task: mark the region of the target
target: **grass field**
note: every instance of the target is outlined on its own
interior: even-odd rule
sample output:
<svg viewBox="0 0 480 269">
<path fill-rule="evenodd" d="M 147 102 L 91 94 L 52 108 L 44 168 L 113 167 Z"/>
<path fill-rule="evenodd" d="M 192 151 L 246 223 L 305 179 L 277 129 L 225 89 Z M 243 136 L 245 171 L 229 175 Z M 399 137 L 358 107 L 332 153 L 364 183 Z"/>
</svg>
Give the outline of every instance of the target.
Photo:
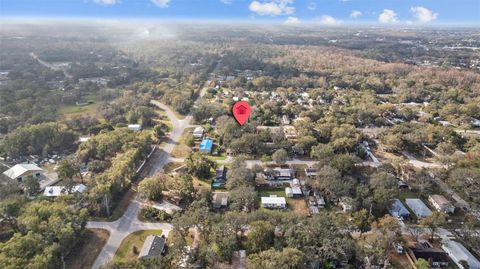
<svg viewBox="0 0 480 269">
<path fill-rule="evenodd" d="M 90 116 L 94 116 L 97 114 L 97 110 L 100 105 L 100 103 L 96 102 L 94 103 L 83 106 L 71 105 L 65 105 L 60 107 L 58 111 L 59 114 L 67 118 L 75 116 L 80 116 L 80 115 L 84 116 L 88 115 Z"/>
<path fill-rule="evenodd" d="M 184 158 L 188 156 L 188 154 L 193 150 L 188 146 L 186 144 L 186 140 L 189 134 L 189 133 L 193 131 L 193 128 L 186 128 L 183 133 L 181 138 L 180 138 L 179 142 L 174 148 L 171 155 L 176 158 Z"/>
<path fill-rule="evenodd" d="M 116 261 L 121 261 L 125 262 L 134 259 L 138 257 L 138 253 L 134 253 L 133 249 L 135 246 L 139 253 L 140 252 L 145 241 L 148 235 L 155 235 L 159 236 L 162 235 L 162 230 L 144 230 L 142 231 L 138 231 L 131 234 L 126 237 L 122 242 L 115 255 L 113 259 Z"/>
<path fill-rule="evenodd" d="M 96 258 L 107 241 L 109 236 L 109 232 L 105 230 L 99 229 L 87 229 L 84 236 L 81 239 L 66 258 L 65 260 L 66 264 L 66 268 L 73 269 L 91 268 Z"/>
</svg>

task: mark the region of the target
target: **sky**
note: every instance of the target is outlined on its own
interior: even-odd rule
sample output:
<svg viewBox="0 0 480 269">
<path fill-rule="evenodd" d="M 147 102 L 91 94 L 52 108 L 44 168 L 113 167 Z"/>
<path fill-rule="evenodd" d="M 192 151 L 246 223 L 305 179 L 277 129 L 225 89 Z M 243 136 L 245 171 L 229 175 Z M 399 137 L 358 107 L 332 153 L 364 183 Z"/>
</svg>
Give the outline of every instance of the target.
<svg viewBox="0 0 480 269">
<path fill-rule="evenodd" d="M 480 25 L 480 0 L 0 0 L 0 17 L 4 19 L 13 18 L 36 18 L 121 19 L 197 21 L 268 22 L 283 23 L 289 25 L 298 25 L 312 23 L 328 25 L 362 24 L 396 25 L 411 24 L 415 25 L 456 24 Z"/>
</svg>

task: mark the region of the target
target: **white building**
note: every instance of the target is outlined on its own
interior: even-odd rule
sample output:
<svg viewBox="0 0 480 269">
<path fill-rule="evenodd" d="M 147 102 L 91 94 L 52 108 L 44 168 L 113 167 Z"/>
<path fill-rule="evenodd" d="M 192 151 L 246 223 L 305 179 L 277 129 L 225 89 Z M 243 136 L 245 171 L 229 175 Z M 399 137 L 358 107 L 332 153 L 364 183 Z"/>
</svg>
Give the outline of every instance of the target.
<svg viewBox="0 0 480 269">
<path fill-rule="evenodd" d="M 202 139 L 203 137 L 204 132 L 204 128 L 200 126 L 199 126 L 195 128 L 193 132 L 193 137 L 196 139 Z"/>
<path fill-rule="evenodd" d="M 129 130 L 137 132 L 141 130 L 142 128 L 143 127 L 139 124 L 129 124 L 128 127 Z"/>
<path fill-rule="evenodd" d="M 430 195 L 428 198 L 429 201 L 437 211 L 445 213 L 450 214 L 454 213 L 455 209 L 455 208 L 451 202 L 446 199 L 443 195 Z"/>
<path fill-rule="evenodd" d="M 44 172 L 44 170 L 40 168 L 36 165 L 35 164 L 21 163 L 23 164 L 18 164 L 3 172 L 3 176 L 4 175 L 13 180 L 16 180 L 20 182 L 26 178 L 30 176 L 32 176 L 36 178 L 39 178 Z"/>
<path fill-rule="evenodd" d="M 285 197 L 278 197 L 275 195 L 270 195 L 270 197 L 261 197 L 261 204 L 263 208 L 276 209 L 282 209 L 286 208 L 286 201 Z"/>
<path fill-rule="evenodd" d="M 61 195 L 67 194 L 67 191 L 65 187 L 63 186 L 47 186 L 44 191 L 44 196 L 51 197 L 57 197 Z M 84 184 L 80 184 L 75 186 L 74 186 L 71 191 L 71 193 L 82 193 L 86 191 L 88 189 L 87 188 Z"/>
<path fill-rule="evenodd" d="M 460 269 L 467 269 L 459 262 L 464 261 L 469 265 L 468 269 L 480 269 L 480 261 L 469 252 L 461 243 L 451 240 L 443 240 L 442 244 L 442 248 L 450 257 Z"/>
</svg>

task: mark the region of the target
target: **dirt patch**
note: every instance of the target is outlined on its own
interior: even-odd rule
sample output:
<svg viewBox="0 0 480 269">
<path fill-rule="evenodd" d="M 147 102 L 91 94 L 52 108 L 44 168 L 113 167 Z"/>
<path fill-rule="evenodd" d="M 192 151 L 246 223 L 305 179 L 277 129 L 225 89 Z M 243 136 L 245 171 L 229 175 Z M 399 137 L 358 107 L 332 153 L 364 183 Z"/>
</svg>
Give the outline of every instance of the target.
<svg viewBox="0 0 480 269">
<path fill-rule="evenodd" d="M 95 260 L 101 251 L 109 237 L 109 232 L 105 230 L 99 229 L 87 229 L 81 239 L 71 251 L 69 255 L 65 259 L 66 264 L 66 268 L 72 269 L 76 269 L 91 268 Z"/>
</svg>

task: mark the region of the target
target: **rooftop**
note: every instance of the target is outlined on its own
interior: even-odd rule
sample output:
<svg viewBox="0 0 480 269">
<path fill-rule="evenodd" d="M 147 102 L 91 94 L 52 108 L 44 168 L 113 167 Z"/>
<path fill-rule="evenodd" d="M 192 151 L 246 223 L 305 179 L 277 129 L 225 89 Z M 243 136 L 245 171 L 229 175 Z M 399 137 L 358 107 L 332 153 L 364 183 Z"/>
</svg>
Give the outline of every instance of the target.
<svg viewBox="0 0 480 269">
<path fill-rule="evenodd" d="M 18 178 L 27 172 L 44 172 L 41 168 L 34 164 L 26 163 L 21 163 L 23 164 L 18 164 L 3 172 L 3 174 L 12 179 Z"/>
<path fill-rule="evenodd" d="M 153 235 L 151 235 L 147 237 L 139 254 L 139 258 L 148 258 L 157 256 L 161 255 L 165 247 L 165 241 L 166 241 L 164 236 L 161 237 Z"/>
</svg>

